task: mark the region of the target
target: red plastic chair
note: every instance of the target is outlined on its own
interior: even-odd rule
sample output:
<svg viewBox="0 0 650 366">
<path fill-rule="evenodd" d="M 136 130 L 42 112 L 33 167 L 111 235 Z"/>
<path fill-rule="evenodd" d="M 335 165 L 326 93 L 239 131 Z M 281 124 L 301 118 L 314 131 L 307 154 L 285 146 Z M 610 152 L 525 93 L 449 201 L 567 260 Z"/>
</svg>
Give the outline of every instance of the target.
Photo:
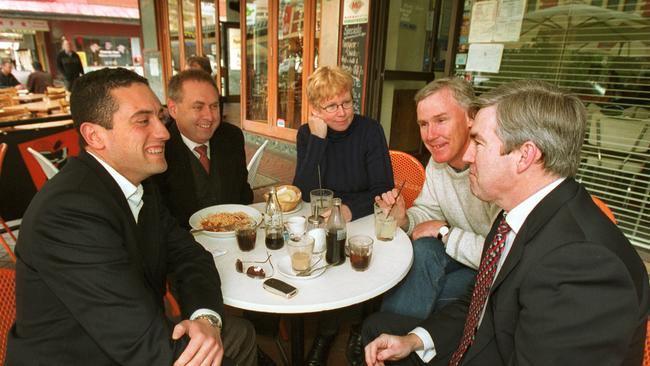
<svg viewBox="0 0 650 366">
<path fill-rule="evenodd" d="M 2 235 L 0 235 L 0 242 L 3 246 L 14 263 L 16 260 L 16 258 L 8 243 L 6 241 Z M 6 143 L 0 143 L 0 175 L 1 173 L 4 160 L 8 147 Z M 16 242 L 16 238 L 15 236 L 6 223 L 4 219 L 0 215 L 0 223 L 4 228 L 6 232 L 10 235 L 14 242 Z"/>
<path fill-rule="evenodd" d="M 393 150 L 389 151 L 393 171 L 395 187 L 399 188 L 404 182 L 404 186 L 401 193 L 406 203 L 406 208 L 413 206 L 413 201 L 417 198 L 421 191 L 425 180 L 425 170 L 421 163 L 416 158 L 409 154 L 404 152 Z"/>
<path fill-rule="evenodd" d="M 650 319 L 647 323 L 647 331 L 645 343 L 645 349 L 643 361 L 643 366 L 650 366 Z"/>
<path fill-rule="evenodd" d="M 14 322 L 16 314 L 15 297 L 15 270 L 7 268 L 0 268 L 0 365 L 4 365 L 6 349 L 7 337 L 9 331 Z"/>
</svg>

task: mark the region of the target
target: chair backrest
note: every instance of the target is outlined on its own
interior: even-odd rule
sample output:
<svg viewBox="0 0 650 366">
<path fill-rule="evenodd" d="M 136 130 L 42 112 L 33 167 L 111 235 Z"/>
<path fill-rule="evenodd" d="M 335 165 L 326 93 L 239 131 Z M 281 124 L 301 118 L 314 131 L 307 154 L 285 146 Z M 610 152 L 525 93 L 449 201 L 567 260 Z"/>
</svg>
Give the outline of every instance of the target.
<svg viewBox="0 0 650 366">
<path fill-rule="evenodd" d="M 13 99 L 12 95 L 6 94 L 0 94 L 0 108 L 17 104 Z"/>
<path fill-rule="evenodd" d="M 643 352 L 643 366 L 650 366 L 650 320 L 648 320 L 646 324 L 645 343 L 645 352 Z"/>
<path fill-rule="evenodd" d="M 248 181 L 249 185 L 252 185 L 258 170 L 262 157 L 264 150 L 269 142 L 267 139 L 255 152 L 247 166 L 248 174 Z"/>
<path fill-rule="evenodd" d="M 617 224 L 617 221 L 613 213 L 606 203 L 604 203 L 601 199 L 597 197 L 592 195 L 592 199 L 594 202 L 609 219 L 615 224 Z"/>
<path fill-rule="evenodd" d="M 7 144 L 3 142 L 4 143 L 0 143 L 0 175 L 1 175 L 3 163 L 5 158 L 8 147 L 8 145 Z"/>
<path fill-rule="evenodd" d="M 27 149 L 37 161 L 42 169 L 47 178 L 50 179 L 58 173 L 59 169 L 55 165 L 39 152 L 28 146 Z"/>
<path fill-rule="evenodd" d="M 8 268 L 0 268 L 0 365 L 4 365 L 6 349 L 7 337 L 9 331 L 15 319 L 16 314 L 15 295 L 15 270 Z"/>
<path fill-rule="evenodd" d="M 401 193 L 405 201 L 407 209 L 413 205 L 413 201 L 417 198 L 421 191 L 425 180 L 425 170 L 421 163 L 416 158 L 409 154 L 404 152 L 393 150 L 389 151 L 393 171 L 395 187 L 400 187 L 404 182 L 404 186 Z"/>
</svg>

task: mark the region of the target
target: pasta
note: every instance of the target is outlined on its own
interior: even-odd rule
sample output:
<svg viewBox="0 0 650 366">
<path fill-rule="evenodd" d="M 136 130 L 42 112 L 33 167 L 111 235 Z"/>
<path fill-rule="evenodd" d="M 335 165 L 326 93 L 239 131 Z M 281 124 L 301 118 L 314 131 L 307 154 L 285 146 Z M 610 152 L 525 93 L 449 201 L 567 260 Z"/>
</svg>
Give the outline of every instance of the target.
<svg viewBox="0 0 650 366">
<path fill-rule="evenodd" d="M 250 216 L 243 212 L 234 212 L 232 213 L 224 212 L 212 214 L 202 219 L 200 223 L 203 229 L 214 232 L 234 231 L 238 227 L 252 222 L 253 221 Z"/>
</svg>

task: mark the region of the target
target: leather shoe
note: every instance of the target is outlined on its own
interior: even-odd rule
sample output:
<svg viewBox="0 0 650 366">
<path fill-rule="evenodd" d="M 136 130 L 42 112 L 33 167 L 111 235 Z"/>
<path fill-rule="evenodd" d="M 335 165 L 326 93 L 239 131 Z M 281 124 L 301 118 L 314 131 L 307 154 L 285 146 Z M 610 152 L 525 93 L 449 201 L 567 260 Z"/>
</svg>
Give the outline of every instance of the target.
<svg viewBox="0 0 650 366">
<path fill-rule="evenodd" d="M 306 366 L 326 366 L 330 350 L 336 335 L 317 335 L 313 342 L 305 363 Z"/>
<path fill-rule="evenodd" d="M 360 366 L 365 364 L 365 355 L 360 330 L 360 326 L 351 326 L 350 332 L 346 348 L 346 357 L 349 365 L 356 366 Z"/>
</svg>

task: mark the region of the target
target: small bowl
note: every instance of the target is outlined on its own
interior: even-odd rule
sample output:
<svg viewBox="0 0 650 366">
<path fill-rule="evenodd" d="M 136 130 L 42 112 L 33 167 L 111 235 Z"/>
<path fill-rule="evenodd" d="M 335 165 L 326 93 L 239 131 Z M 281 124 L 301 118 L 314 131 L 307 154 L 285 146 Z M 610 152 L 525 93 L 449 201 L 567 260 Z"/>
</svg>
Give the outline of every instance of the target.
<svg viewBox="0 0 650 366">
<path fill-rule="evenodd" d="M 280 206 L 283 212 L 288 212 L 296 208 L 296 207 L 301 201 L 301 192 L 299 188 L 295 186 L 291 185 L 283 185 L 275 188 L 276 190 Z M 290 193 L 288 194 L 284 193 L 288 190 L 293 191 L 295 195 Z M 265 200 L 268 200 L 268 192 L 264 194 Z"/>
</svg>

